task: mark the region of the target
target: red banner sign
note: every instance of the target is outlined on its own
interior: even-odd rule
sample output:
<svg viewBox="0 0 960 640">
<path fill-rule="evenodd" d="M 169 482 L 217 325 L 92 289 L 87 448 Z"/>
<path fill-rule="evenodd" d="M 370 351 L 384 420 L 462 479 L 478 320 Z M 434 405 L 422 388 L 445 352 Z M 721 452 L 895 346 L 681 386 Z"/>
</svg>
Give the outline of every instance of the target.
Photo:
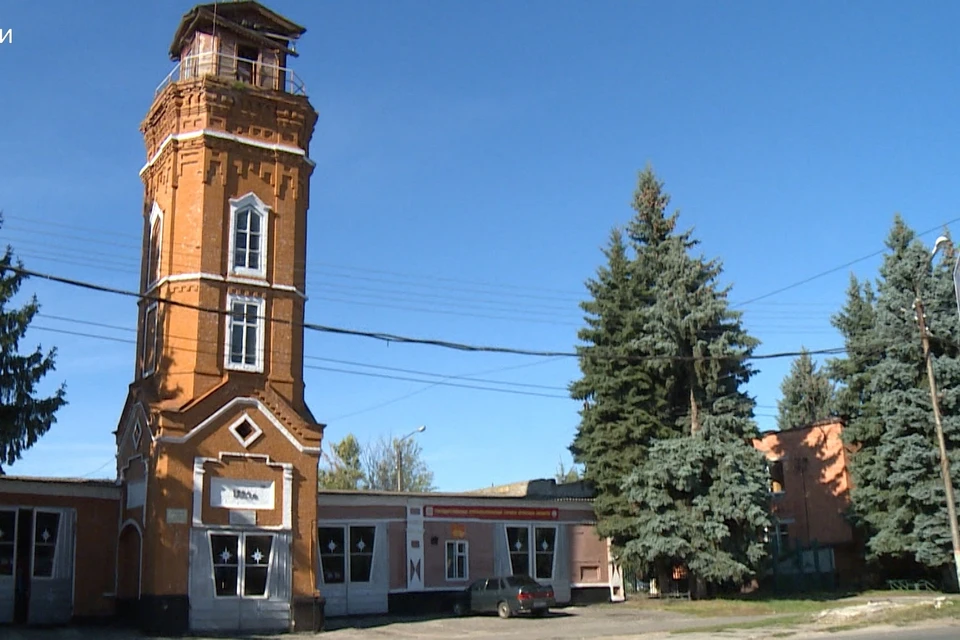
<svg viewBox="0 0 960 640">
<path fill-rule="evenodd" d="M 501 520 L 557 520 L 559 511 L 555 508 L 513 507 L 477 506 L 426 506 L 424 515 L 429 518 L 465 518 Z"/>
</svg>

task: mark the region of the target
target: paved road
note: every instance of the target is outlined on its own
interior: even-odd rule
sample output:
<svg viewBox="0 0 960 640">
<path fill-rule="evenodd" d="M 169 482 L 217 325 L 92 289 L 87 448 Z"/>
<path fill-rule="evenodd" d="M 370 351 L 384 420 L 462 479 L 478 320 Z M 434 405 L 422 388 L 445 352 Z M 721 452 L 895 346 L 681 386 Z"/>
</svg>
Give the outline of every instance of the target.
<svg viewBox="0 0 960 640">
<path fill-rule="evenodd" d="M 343 620 L 331 620 L 327 631 L 313 637 L 328 640 L 583 640 L 589 639 L 620 640 L 766 640 L 772 637 L 782 637 L 791 640 L 953 640 L 960 638 L 960 621 L 928 623 L 907 628 L 874 628 L 868 631 L 838 632 L 816 631 L 808 628 L 801 631 L 776 627 L 771 619 L 771 627 L 739 630 L 694 632 L 676 636 L 670 632 L 739 622 L 763 620 L 763 617 L 741 618 L 699 618 L 664 612 L 611 607 L 585 607 L 557 611 L 544 618 L 517 618 L 502 620 L 493 615 L 463 618 L 407 619 L 374 618 Z M 146 640 L 143 636 L 130 631 L 97 627 L 73 627 L 54 629 L 17 629 L 0 627 L 1 640 Z M 278 640 L 295 640 L 298 636 L 284 635 L 272 637 Z M 258 640 L 268 640 L 263 636 L 254 636 Z"/>
</svg>

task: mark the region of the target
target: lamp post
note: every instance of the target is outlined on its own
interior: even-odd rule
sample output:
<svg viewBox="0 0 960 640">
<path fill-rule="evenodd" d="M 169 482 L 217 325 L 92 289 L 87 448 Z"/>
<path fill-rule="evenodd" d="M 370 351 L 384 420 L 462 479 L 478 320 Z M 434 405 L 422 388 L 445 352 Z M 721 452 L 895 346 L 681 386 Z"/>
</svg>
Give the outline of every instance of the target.
<svg viewBox="0 0 960 640">
<path fill-rule="evenodd" d="M 403 437 L 395 440 L 397 464 L 397 492 L 403 492 L 402 475 L 402 443 L 419 433 L 425 431 L 426 427 L 424 424 L 417 428 L 417 429 Z"/>
<path fill-rule="evenodd" d="M 916 309 L 931 396 L 936 432 L 939 448 L 941 473 L 946 495 L 947 509 L 950 526 L 955 569 L 958 581 L 960 587 L 960 531 L 958 527 L 953 488 L 939 406 L 937 389 L 929 343 L 929 337 L 926 325 L 923 305 L 919 283 L 916 286 Z M 933 251 L 930 257 L 931 262 L 944 244 L 949 242 L 948 238 L 941 236 L 936 241 Z M 954 270 L 955 288 L 958 269 L 960 269 L 960 258 Z M 958 312 L 960 312 L 960 298 L 958 298 Z"/>
</svg>

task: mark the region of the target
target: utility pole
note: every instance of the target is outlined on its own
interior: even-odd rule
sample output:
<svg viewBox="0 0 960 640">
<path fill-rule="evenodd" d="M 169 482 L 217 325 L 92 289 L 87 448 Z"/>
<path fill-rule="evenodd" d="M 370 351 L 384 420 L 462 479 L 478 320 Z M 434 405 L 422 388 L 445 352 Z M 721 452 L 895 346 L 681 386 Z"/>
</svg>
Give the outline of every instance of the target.
<svg viewBox="0 0 960 640">
<path fill-rule="evenodd" d="M 951 533 L 955 570 L 960 588 L 960 532 L 958 526 L 950 468 L 942 425 L 938 399 L 938 394 L 931 355 L 923 305 L 919 286 L 917 286 L 915 303 L 923 350 L 929 383 L 935 423 L 935 428 L 939 447 L 941 472 L 946 495 L 947 509 Z"/>
</svg>

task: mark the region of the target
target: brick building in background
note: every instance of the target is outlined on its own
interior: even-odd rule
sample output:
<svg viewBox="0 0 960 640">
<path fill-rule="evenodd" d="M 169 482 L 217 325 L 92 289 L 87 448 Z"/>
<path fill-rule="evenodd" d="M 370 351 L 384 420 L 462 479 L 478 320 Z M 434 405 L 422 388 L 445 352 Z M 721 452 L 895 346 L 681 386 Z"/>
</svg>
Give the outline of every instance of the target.
<svg viewBox="0 0 960 640">
<path fill-rule="evenodd" d="M 860 583 L 863 566 L 863 547 L 846 515 L 850 502 L 851 480 L 848 465 L 849 452 L 842 439 L 843 423 L 838 419 L 829 419 L 801 428 L 769 433 L 754 441 L 754 446 L 767 456 L 770 468 L 773 526 L 769 534 L 772 547 L 779 557 L 774 572 L 779 583 L 794 581 L 799 586 L 853 586 Z"/>
</svg>

